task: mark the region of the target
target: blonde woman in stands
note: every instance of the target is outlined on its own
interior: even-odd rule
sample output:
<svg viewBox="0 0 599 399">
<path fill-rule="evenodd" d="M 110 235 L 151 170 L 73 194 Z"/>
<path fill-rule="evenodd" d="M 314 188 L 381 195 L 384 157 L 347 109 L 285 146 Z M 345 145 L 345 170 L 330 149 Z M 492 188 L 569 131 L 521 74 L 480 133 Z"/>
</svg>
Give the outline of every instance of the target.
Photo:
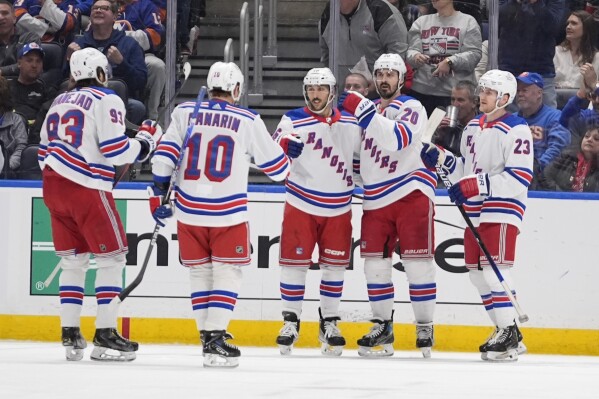
<svg viewBox="0 0 599 399">
<path fill-rule="evenodd" d="M 591 63 L 597 73 L 599 70 L 599 56 L 594 44 L 597 32 L 592 15 L 583 10 L 578 10 L 571 13 L 567 21 L 565 40 L 557 46 L 553 60 L 554 62 L 556 74 L 555 81 L 556 88 L 563 89 L 578 89 L 582 82 L 582 76 L 580 72 L 580 67 L 586 63 Z"/>
</svg>

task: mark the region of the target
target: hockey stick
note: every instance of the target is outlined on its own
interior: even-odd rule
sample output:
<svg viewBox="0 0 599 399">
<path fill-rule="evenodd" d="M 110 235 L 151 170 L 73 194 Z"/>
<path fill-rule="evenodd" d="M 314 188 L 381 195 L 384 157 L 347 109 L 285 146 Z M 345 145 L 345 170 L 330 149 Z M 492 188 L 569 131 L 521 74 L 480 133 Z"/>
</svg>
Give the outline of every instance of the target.
<svg viewBox="0 0 599 399">
<path fill-rule="evenodd" d="M 526 323 L 529 319 L 528 315 L 524 313 L 506 281 L 504 279 L 498 267 L 486 246 L 476 227 L 473 224 L 462 205 L 456 205 L 468 227 L 469 227 L 475 238 L 479 247 L 483 252 L 493 270 L 516 311 L 518 315 L 518 320 L 522 323 Z M 441 164 L 438 162 L 435 167 L 438 175 L 447 189 L 451 188 L 452 184 Z M 425 142 L 426 137 L 423 137 L 423 142 Z"/>
<path fill-rule="evenodd" d="M 172 103 L 176 100 L 178 96 L 181 92 L 190 75 L 191 70 L 191 66 L 189 62 L 186 62 L 183 66 L 183 70 L 184 78 L 180 86 L 173 96 L 160 112 L 157 117 L 156 124 L 162 118 L 169 108 Z M 132 164 L 126 164 L 124 169 L 121 172 L 113 184 L 113 190 L 129 170 Z M 139 130 L 139 126 L 125 119 L 125 123 L 126 129 L 133 130 Z"/>
<path fill-rule="evenodd" d="M 49 286 L 52 282 L 60 269 L 60 261 L 59 261 L 56 266 L 46 280 L 43 282 L 44 288 L 48 288 Z"/>
<path fill-rule="evenodd" d="M 180 153 L 170 179 L 169 187 L 162 201 L 162 205 L 165 205 L 169 203 L 171 194 L 176 183 L 177 178 L 191 134 L 198 115 L 201 104 L 204 100 L 207 90 L 203 85 L 198 94 L 196 101 L 189 123 L 181 148 Z M 156 222 L 150 241 L 141 269 L 135 279 L 127 286 L 122 290 L 120 294 L 112 299 L 111 304 L 119 304 L 141 283 L 148 265 L 149 259 L 153 251 L 158 235 L 160 224 Z"/>
</svg>

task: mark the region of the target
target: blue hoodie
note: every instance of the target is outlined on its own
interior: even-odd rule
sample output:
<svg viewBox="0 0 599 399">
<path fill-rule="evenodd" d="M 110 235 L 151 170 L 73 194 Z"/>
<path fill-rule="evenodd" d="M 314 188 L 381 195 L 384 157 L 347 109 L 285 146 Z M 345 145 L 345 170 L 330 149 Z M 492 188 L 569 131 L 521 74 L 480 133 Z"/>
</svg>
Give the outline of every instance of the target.
<svg viewBox="0 0 599 399">
<path fill-rule="evenodd" d="M 81 48 L 94 47 L 106 54 L 109 47 L 114 46 L 120 51 L 124 58 L 122 63 L 118 65 L 110 63 L 113 77 L 124 80 L 127 85 L 130 97 L 139 99 L 145 88 L 147 81 L 147 70 L 144 52 L 137 42 L 132 38 L 128 37 L 123 31 L 114 30 L 108 40 L 99 41 L 94 39 L 90 28 L 83 36 L 76 39 L 75 41 Z"/>
</svg>

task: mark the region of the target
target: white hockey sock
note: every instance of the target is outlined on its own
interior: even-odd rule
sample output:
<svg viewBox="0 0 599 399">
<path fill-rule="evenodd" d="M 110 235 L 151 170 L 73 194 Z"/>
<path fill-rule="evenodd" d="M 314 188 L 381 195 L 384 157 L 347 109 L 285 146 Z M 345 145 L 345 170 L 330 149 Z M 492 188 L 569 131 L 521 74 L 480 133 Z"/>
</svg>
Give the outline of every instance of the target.
<svg viewBox="0 0 599 399">
<path fill-rule="evenodd" d="M 305 290 L 305 284 L 308 267 L 291 267 L 281 266 L 280 284 L 280 288 L 282 304 L 282 311 L 292 312 L 296 314 L 299 320 L 301 314 Z"/>
<path fill-rule="evenodd" d="M 189 268 L 190 278 L 191 300 L 192 308 L 198 331 L 205 330 L 205 322 L 208 315 L 208 302 L 213 285 L 212 268 L 212 263 L 195 266 Z"/>
<path fill-rule="evenodd" d="M 328 266 L 323 266 L 320 288 L 320 305 L 323 318 L 332 317 L 339 317 L 339 307 L 342 294 L 344 279 L 345 268 L 341 267 L 337 267 L 333 268 Z"/>
<path fill-rule="evenodd" d="M 430 260 L 405 260 L 403 264 L 409 284 L 409 288 L 410 298 L 416 322 L 425 324 L 433 322 L 436 300 L 437 289 L 435 279 L 435 266 L 431 258 Z"/>
<path fill-rule="evenodd" d="M 365 258 L 364 269 L 367 285 L 368 296 L 374 318 L 382 320 L 391 320 L 394 301 L 394 286 L 392 280 L 392 267 L 391 258 Z"/>
<path fill-rule="evenodd" d="M 70 256 L 62 257 L 60 261 L 61 272 L 59 278 L 60 311 L 61 327 L 79 327 L 84 294 L 85 275 L 89 264 L 89 253 Z"/>
<path fill-rule="evenodd" d="M 232 316 L 242 282 L 242 272 L 240 266 L 226 263 L 217 262 L 213 262 L 212 274 L 213 278 L 213 286 L 208 301 L 208 314 L 205 321 L 205 330 L 226 330 Z"/>
<path fill-rule="evenodd" d="M 472 283 L 478 291 L 482 301 L 484 307 L 493 324 L 493 325 L 497 325 L 491 292 L 491 289 L 488 285 L 485 278 L 482 270 L 469 270 L 469 277 Z"/>
<path fill-rule="evenodd" d="M 105 258 L 101 257 L 96 257 L 97 270 L 95 284 L 96 297 L 98 306 L 96 321 L 96 328 L 116 328 L 117 324 L 118 310 L 119 306 L 110 305 L 112 299 L 118 295 L 122 290 L 123 270 L 126 261 L 124 255 L 117 255 L 119 256 Z"/>
<path fill-rule="evenodd" d="M 484 267 L 483 274 L 491 290 L 493 305 L 496 321 L 496 325 L 500 328 L 505 328 L 514 324 L 514 322 L 516 315 L 515 310 L 504 289 L 498 278 L 495 274 L 491 267 Z M 499 269 L 506 283 L 512 290 L 513 295 L 516 295 L 509 267 L 500 266 Z"/>
</svg>

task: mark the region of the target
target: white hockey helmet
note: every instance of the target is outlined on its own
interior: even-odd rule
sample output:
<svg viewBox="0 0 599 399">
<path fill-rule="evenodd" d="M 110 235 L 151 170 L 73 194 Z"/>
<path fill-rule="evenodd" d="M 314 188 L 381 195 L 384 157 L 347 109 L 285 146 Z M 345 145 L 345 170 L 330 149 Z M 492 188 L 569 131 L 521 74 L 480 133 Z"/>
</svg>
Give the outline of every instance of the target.
<svg viewBox="0 0 599 399">
<path fill-rule="evenodd" d="M 308 107 L 314 112 L 318 114 L 322 113 L 326 110 L 326 105 L 322 110 L 318 111 L 313 110 L 310 106 L 310 102 L 307 95 L 307 86 L 318 85 L 323 85 L 329 87 L 329 96 L 327 100 L 327 106 L 332 102 L 336 94 L 336 79 L 331 70 L 325 67 L 326 68 L 314 68 L 308 71 L 306 75 L 303 80 L 303 92 L 305 101 Z"/>
<path fill-rule="evenodd" d="M 87 79 L 95 79 L 100 84 L 104 86 L 107 84 L 107 80 L 111 77 L 111 68 L 105 55 L 95 48 L 90 47 L 78 50 L 73 53 L 70 58 L 70 71 L 75 81 L 79 81 Z M 103 75 L 102 77 L 100 71 L 102 71 Z"/>
<path fill-rule="evenodd" d="M 373 74 L 375 77 L 375 88 L 378 94 L 381 95 L 379 91 L 378 83 L 376 79 L 376 71 L 381 69 L 385 69 L 397 71 L 399 75 L 399 79 L 398 86 L 395 92 L 396 93 L 400 91 L 403 85 L 406 72 L 407 74 L 407 69 L 404 61 L 400 55 L 392 53 L 386 53 L 388 54 L 383 54 L 375 61 L 373 69 Z"/>
<path fill-rule="evenodd" d="M 403 80 L 403 78 L 407 72 L 407 69 L 404 61 L 400 55 L 392 53 L 388 53 L 386 54 L 382 54 L 374 63 L 373 71 L 375 74 L 377 70 L 382 69 L 388 69 L 398 71 L 400 76 L 400 79 Z"/>
<path fill-rule="evenodd" d="M 216 89 L 231 93 L 232 96 L 235 102 L 239 101 L 243 90 L 244 80 L 243 74 L 238 66 L 232 62 L 219 62 L 214 63 L 210 68 L 207 79 L 207 84 L 209 91 Z M 239 90 L 237 96 L 235 96 L 235 89 L 239 84 Z"/>
<path fill-rule="evenodd" d="M 496 108 L 491 112 L 505 107 L 513 102 L 516 96 L 517 90 L 517 81 L 513 74 L 509 72 L 495 69 L 487 71 L 480 79 L 478 83 L 478 89 L 490 89 L 497 92 Z M 498 105 L 506 93 L 509 97 L 505 105 L 500 106 Z"/>
</svg>

